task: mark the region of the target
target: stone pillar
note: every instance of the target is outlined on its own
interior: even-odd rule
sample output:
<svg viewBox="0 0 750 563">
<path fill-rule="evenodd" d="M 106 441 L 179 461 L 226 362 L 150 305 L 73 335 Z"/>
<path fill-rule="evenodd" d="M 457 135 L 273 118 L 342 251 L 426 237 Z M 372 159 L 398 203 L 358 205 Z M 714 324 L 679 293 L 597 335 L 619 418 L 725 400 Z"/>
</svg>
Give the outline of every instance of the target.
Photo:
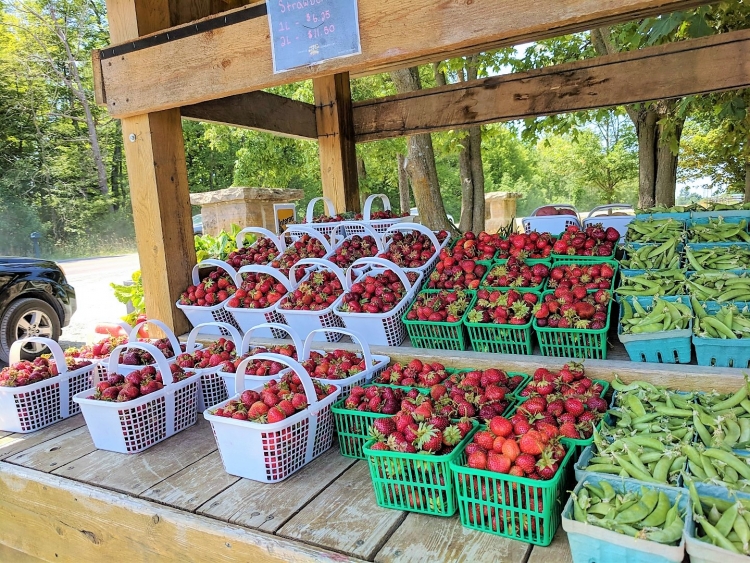
<svg viewBox="0 0 750 563">
<path fill-rule="evenodd" d="M 290 189 L 242 187 L 232 187 L 208 192 L 190 194 L 190 201 L 192 205 L 200 205 L 203 225 L 203 233 L 215 236 L 223 230 L 229 232 L 233 223 L 243 227 L 263 227 L 272 231 L 276 232 L 276 225 L 273 204 L 278 203 L 292 203 L 304 198 L 303 190 Z"/>
<path fill-rule="evenodd" d="M 516 212 L 517 200 L 523 197 L 521 193 L 503 192 L 491 192 L 485 194 L 485 227 L 486 231 L 491 233 L 497 231 L 501 228 L 506 227 L 515 216 Z"/>
</svg>

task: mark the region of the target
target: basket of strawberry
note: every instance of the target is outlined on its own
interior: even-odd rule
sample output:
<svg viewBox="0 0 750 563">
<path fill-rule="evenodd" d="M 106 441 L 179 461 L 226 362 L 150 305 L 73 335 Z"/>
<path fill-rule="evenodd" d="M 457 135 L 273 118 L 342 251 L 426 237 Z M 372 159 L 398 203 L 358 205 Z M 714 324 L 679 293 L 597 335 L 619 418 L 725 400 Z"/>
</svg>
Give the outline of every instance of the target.
<svg viewBox="0 0 750 563">
<path fill-rule="evenodd" d="M 378 233 L 384 233 L 395 224 L 407 222 L 413 222 L 413 218 L 410 214 L 409 210 L 403 210 L 399 215 L 392 210 L 389 198 L 384 194 L 371 194 L 365 201 L 363 208 L 362 220 L 358 221 L 363 225 L 369 226 Z M 381 200 L 383 209 L 379 211 L 372 211 L 372 204 L 378 198 Z M 350 226 L 345 226 L 347 234 L 358 231 L 352 231 Z"/>
<path fill-rule="evenodd" d="M 330 258 L 333 252 L 331 244 L 334 238 L 322 234 L 306 226 L 291 226 L 285 231 L 285 235 L 288 239 L 286 250 L 275 260 L 271 262 L 270 266 L 279 270 L 284 275 L 288 276 L 291 267 L 302 259 L 319 259 L 324 260 Z M 294 281 L 296 285 L 306 273 L 307 269 L 298 269 Z"/>
<path fill-rule="evenodd" d="M 441 249 L 448 246 L 451 234 L 444 230 L 435 232 L 420 224 L 397 224 L 388 228 L 383 235 L 384 252 L 380 253 L 378 257 L 392 262 L 405 270 L 414 270 L 427 275 L 433 270 L 438 258 Z"/>
<path fill-rule="evenodd" d="M 334 204 L 328 197 L 315 197 L 308 202 L 303 222 L 304 227 L 314 230 L 326 236 L 337 235 L 345 235 L 340 223 L 348 220 L 344 215 L 336 213 Z M 321 215 L 315 215 L 315 207 L 318 202 L 323 202 L 325 213 Z M 296 224 L 289 224 L 288 228 L 296 228 L 301 225 Z M 362 217 L 358 214 L 348 219 L 354 219 Z"/>
<path fill-rule="evenodd" d="M 539 293 L 530 291 L 520 291 L 513 289 L 502 291 L 495 289 L 480 288 L 476 293 L 477 298 L 472 308 L 467 314 L 464 321 L 472 347 L 475 351 L 497 353 L 530 355 L 533 351 L 532 332 L 531 328 L 533 312 L 541 297 Z"/>
<path fill-rule="evenodd" d="M 463 322 L 467 313 L 474 304 L 476 297 L 473 291 L 457 290 L 424 290 L 417 294 L 415 301 L 404 314 L 403 319 L 412 346 L 419 348 L 427 348 L 449 350 L 466 350 L 468 343 L 465 326 Z"/>
<path fill-rule="evenodd" d="M 81 410 L 73 400 L 75 394 L 90 387 L 94 379 L 96 365 L 87 359 L 66 357 L 58 344 L 53 340 L 41 337 L 30 337 L 13 342 L 9 352 L 9 365 L 0 370 L 0 430 L 8 432 L 28 433 L 45 427 L 76 414 Z M 34 343 L 38 343 L 46 346 L 51 354 L 36 358 L 32 361 L 21 360 L 22 347 Z"/>
<path fill-rule="evenodd" d="M 549 356 L 598 359 L 606 359 L 607 351 L 607 340 L 606 335 L 609 328 L 612 297 L 610 290 L 602 289 L 589 292 L 580 284 L 570 290 L 558 287 L 553 291 L 543 292 L 541 301 L 534 311 L 533 327 L 538 337 L 542 355 Z"/>
<path fill-rule="evenodd" d="M 431 396 L 439 400 L 445 395 L 458 405 L 458 410 L 463 416 L 478 417 L 480 421 L 485 422 L 498 415 L 504 415 L 516 405 L 516 392 L 523 388 L 529 379 L 528 375 L 517 373 L 508 373 L 495 367 L 484 370 L 471 369 L 463 370 L 449 370 L 450 376 L 442 383 L 430 389 Z"/>
<path fill-rule="evenodd" d="M 176 364 L 168 364 L 163 354 L 153 345 L 141 342 L 131 343 L 116 348 L 110 355 L 107 378 L 89 389 L 76 394 L 73 399 L 80 407 L 95 446 L 99 449 L 123 453 L 138 453 L 166 439 L 192 425 L 197 421 L 197 402 L 200 386 L 200 375 L 188 374 Z M 147 366 L 125 374 L 121 371 L 119 361 L 126 348 L 139 348 L 151 354 L 156 360 L 156 366 Z"/>
<path fill-rule="evenodd" d="M 175 335 L 167 325 L 157 319 L 149 319 L 136 324 L 131 330 L 127 342 L 145 342 L 153 345 L 163 354 L 169 364 L 175 363 L 176 355 L 183 352 L 193 352 L 203 346 L 196 343 L 192 344 L 193 348 L 186 344 L 181 344 Z M 120 366 L 120 373 L 127 373 L 149 365 L 156 367 L 156 360 L 149 352 L 138 348 L 127 348 L 121 359 Z M 166 335 L 162 338 L 139 338 L 138 335 L 142 333 L 142 329 L 149 325 L 156 326 Z M 100 374 L 106 376 L 107 362 L 101 362 Z"/>
<path fill-rule="evenodd" d="M 195 265 L 192 271 L 192 284 L 181 295 L 176 305 L 186 316 L 193 326 L 203 323 L 216 321 L 229 323 L 238 328 L 232 315 L 225 309 L 224 304 L 236 290 L 235 281 L 237 273 L 228 263 L 219 260 L 207 259 Z M 212 267 L 213 269 L 207 276 L 200 278 L 201 268 Z"/>
<path fill-rule="evenodd" d="M 528 428 L 519 433 L 509 419 L 499 416 L 491 419 L 487 425 L 476 432 L 472 440 L 449 465 L 454 479 L 462 525 L 468 528 L 544 546 L 550 544 L 561 521 L 562 505 L 559 501 L 565 490 L 565 476 L 575 448 L 566 448 L 553 433 Z"/>
<path fill-rule="evenodd" d="M 232 252 L 227 256 L 226 261 L 229 264 L 236 270 L 248 265 L 265 265 L 276 259 L 285 249 L 285 243 L 276 235 L 267 229 L 260 227 L 248 227 L 240 230 L 236 237 L 236 242 L 237 250 Z M 245 246 L 246 235 L 259 234 L 263 236 L 254 240 L 251 244 Z"/>
<path fill-rule="evenodd" d="M 604 260 L 595 263 L 587 262 L 579 262 L 575 257 L 565 259 L 556 259 L 553 263 L 547 279 L 545 289 L 549 290 L 559 288 L 571 289 L 577 285 L 582 285 L 587 290 L 605 289 L 614 290 L 615 277 L 619 267 L 618 263 L 613 260 Z"/>
<path fill-rule="evenodd" d="M 202 412 L 207 408 L 226 400 L 228 396 L 226 385 L 218 372 L 224 362 L 230 362 L 236 358 L 238 349 L 241 345 L 243 338 L 239 331 L 227 323 L 206 323 L 195 326 L 188 335 L 187 344 L 188 352 L 178 355 L 174 362 L 187 373 L 200 375 L 200 387 L 197 402 L 198 412 Z M 229 333 L 229 337 L 221 337 L 207 345 L 203 346 L 197 345 L 196 340 L 199 335 L 206 332 L 217 324 Z"/>
<path fill-rule="evenodd" d="M 477 422 L 468 419 L 452 420 L 447 416 L 432 414 L 428 419 L 418 413 L 418 409 L 411 411 L 404 409 L 392 417 L 374 419 L 370 431 L 372 439 L 363 446 L 362 451 L 367 459 L 378 505 L 388 508 L 448 517 L 454 515 L 457 509 L 455 490 L 450 470 L 450 463 L 458 458 L 477 427 Z"/>
<path fill-rule="evenodd" d="M 463 243 L 459 243 L 453 249 L 445 248 L 441 249 L 435 268 L 426 279 L 423 289 L 474 289 L 478 288 L 481 280 L 491 265 L 491 260 L 478 259 L 481 254 L 475 250 L 477 245 L 466 246 L 477 241 L 468 239 Z M 466 233 L 468 235 L 473 233 Z"/>
<path fill-rule="evenodd" d="M 346 233 L 353 232 L 335 243 L 333 253 L 328 259 L 343 270 L 347 269 L 357 260 L 361 258 L 374 257 L 384 251 L 381 235 L 368 226 L 362 223 L 345 222 L 341 224 Z M 367 267 L 362 267 L 355 272 L 355 276 L 359 276 L 367 270 Z"/>
<path fill-rule="evenodd" d="M 247 365 L 257 360 L 275 361 L 289 368 L 289 372 L 266 383 L 254 382 L 250 389 L 245 390 L 245 378 L 235 377 L 234 397 L 204 412 L 204 416 L 211 424 L 226 473 L 262 482 L 273 483 L 285 479 L 330 448 L 333 437 L 333 424 L 331 407 L 341 391 L 336 386 L 323 384 L 310 378 L 305 369 L 296 361 L 281 355 L 263 353 L 245 358 L 236 371 L 243 373 Z"/>
<path fill-rule="evenodd" d="M 513 234 L 509 235 L 507 239 L 497 242 L 498 248 L 494 258 L 499 261 L 513 257 L 523 260 L 528 264 L 533 264 L 537 260 L 549 260 L 553 249 L 553 246 L 557 239 L 548 232 L 538 233 L 540 232 L 532 231 L 527 233 Z"/>
<path fill-rule="evenodd" d="M 116 347 L 128 342 L 128 335 L 120 336 L 108 336 L 93 344 L 87 344 L 80 347 L 70 347 L 64 350 L 64 354 L 67 360 L 82 361 L 88 361 L 95 365 L 95 369 L 94 376 L 99 378 L 94 381 L 98 381 L 105 377 L 107 373 L 106 362 L 112 352 Z"/>
<path fill-rule="evenodd" d="M 549 272 L 550 262 L 539 262 L 532 265 L 526 264 L 522 259 L 511 257 L 504 262 L 495 264 L 491 267 L 483 278 L 480 283 L 480 287 L 505 289 L 508 288 L 526 288 L 533 291 L 541 291 Z"/>
<path fill-rule="evenodd" d="M 553 259 L 575 256 L 581 259 L 589 261 L 613 258 L 621 235 L 615 228 L 611 227 L 604 229 L 597 225 L 591 225 L 582 230 L 579 226 L 572 225 L 567 227 L 558 240 L 554 243 L 552 255 Z"/>
<path fill-rule="evenodd" d="M 262 265 L 248 265 L 240 268 L 235 279 L 237 290 L 225 303 L 225 309 L 231 314 L 242 331 L 246 331 L 255 326 L 265 323 L 285 323 L 284 317 L 276 311 L 276 305 L 288 292 L 292 291 L 297 284 L 292 282 L 277 269 Z M 270 328 L 263 328 L 256 333 L 257 337 L 278 338 L 283 338 L 283 333 Z"/>
<path fill-rule="evenodd" d="M 360 334 L 366 334 L 369 343 L 374 345 L 397 346 L 403 342 L 406 332 L 402 317 L 414 297 L 415 291 L 422 279 L 422 273 L 413 272 L 405 272 L 391 262 L 378 258 L 364 258 L 356 261 L 347 272 L 345 278 L 345 294 L 336 312 L 343 321 L 346 328 Z M 358 265 L 372 265 L 376 268 L 352 281 L 352 272 Z"/>
</svg>

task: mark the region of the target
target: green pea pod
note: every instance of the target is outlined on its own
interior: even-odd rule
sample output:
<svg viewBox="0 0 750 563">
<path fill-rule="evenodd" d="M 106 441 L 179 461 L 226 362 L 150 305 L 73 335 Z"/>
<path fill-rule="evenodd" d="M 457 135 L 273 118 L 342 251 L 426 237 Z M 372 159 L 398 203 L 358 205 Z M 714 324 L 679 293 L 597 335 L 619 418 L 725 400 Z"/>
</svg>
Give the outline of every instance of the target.
<svg viewBox="0 0 750 563">
<path fill-rule="evenodd" d="M 611 383 L 612 388 L 617 391 L 621 393 L 637 390 L 639 386 L 638 382 L 633 382 L 629 384 L 625 384 L 619 377 L 616 373 Z"/>
<path fill-rule="evenodd" d="M 595 473 L 603 473 L 608 474 L 619 475 L 622 470 L 622 467 L 612 464 L 594 464 L 588 466 L 585 470 Z"/>
<path fill-rule="evenodd" d="M 642 521 L 654 511 L 659 499 L 658 491 L 642 488 L 642 495 L 640 501 L 627 509 L 618 513 L 615 518 L 615 521 L 622 524 L 628 524 Z"/>
<path fill-rule="evenodd" d="M 604 498 L 604 492 L 601 487 L 588 482 L 584 483 L 585 490 L 588 490 L 588 493 L 599 497 L 600 498 Z"/>
<path fill-rule="evenodd" d="M 642 403 L 638 398 L 638 397 L 632 394 L 628 394 L 630 395 L 626 395 L 625 400 L 628 407 L 637 417 L 645 415 L 646 411 Z"/>
<path fill-rule="evenodd" d="M 663 455 L 656 464 L 656 465 L 652 473 L 654 479 L 665 484 L 668 482 L 668 477 L 670 468 L 672 464 L 673 459 L 667 455 Z"/>
<path fill-rule="evenodd" d="M 723 462 L 734 469 L 745 479 L 750 480 L 750 466 L 736 457 L 735 455 L 725 451 L 714 448 L 708 448 L 703 454 L 703 455 Z"/>
<path fill-rule="evenodd" d="M 594 505 L 593 505 L 587 510 L 587 514 L 591 515 L 595 515 L 604 517 L 607 516 L 610 510 L 611 506 L 605 503 L 599 503 Z"/>
<path fill-rule="evenodd" d="M 633 445 L 648 448 L 659 451 L 664 451 L 665 445 L 660 441 L 649 436 L 633 436 L 631 437 L 623 438 L 622 442 L 632 447 Z"/>
<path fill-rule="evenodd" d="M 701 440 L 707 447 L 711 445 L 712 439 L 710 433 L 700 419 L 699 411 L 693 411 L 693 423 L 696 431 Z"/>
<path fill-rule="evenodd" d="M 574 492 L 570 494 L 573 499 L 573 516 L 575 520 L 581 522 L 585 523 L 587 520 L 585 511 L 579 506 L 578 499 Z"/>
<path fill-rule="evenodd" d="M 741 404 L 742 401 L 748 398 L 748 384 L 746 379 L 744 385 L 730 397 L 725 400 L 720 402 L 713 406 L 712 410 L 713 412 L 726 409 L 732 408 Z"/>
<path fill-rule="evenodd" d="M 670 525 L 660 530 L 656 530 L 651 532 L 646 532 L 645 537 L 647 540 L 668 545 L 678 542 L 682 536 L 682 532 L 684 527 L 684 523 L 680 517 L 678 516 Z"/>
<path fill-rule="evenodd" d="M 665 522 L 667 514 L 671 508 L 668 496 L 663 491 L 659 491 L 659 498 L 656 506 L 649 516 L 642 520 L 639 525 L 641 528 L 662 526 L 661 525 Z"/>
<path fill-rule="evenodd" d="M 703 469 L 702 464 L 696 464 L 689 460 L 688 461 L 688 466 L 691 473 L 693 475 L 700 481 L 706 481 L 707 479 L 706 473 Z"/>
<path fill-rule="evenodd" d="M 706 475 L 707 479 L 716 479 L 719 477 L 718 473 L 712 463 L 710 458 L 704 455 L 701 458 L 702 463 L 702 467 Z"/>
<path fill-rule="evenodd" d="M 612 486 L 606 481 L 601 481 L 600 484 L 603 493 L 602 498 L 603 502 L 611 502 L 616 496 L 616 492 Z"/>
<path fill-rule="evenodd" d="M 737 443 L 745 443 L 750 441 L 750 418 L 745 417 L 741 417 L 737 420 L 740 427 L 740 436 Z"/>
<path fill-rule="evenodd" d="M 739 512 L 740 503 L 736 503 L 723 513 L 719 521 L 715 525 L 716 530 L 723 536 L 727 536 L 732 529 L 735 519 L 737 519 Z"/>
<path fill-rule="evenodd" d="M 702 515 L 704 514 L 701 504 L 701 499 L 695 487 L 694 480 L 687 475 L 683 474 L 683 481 L 687 486 L 691 502 L 693 507 L 693 511 L 697 514 Z"/>
<path fill-rule="evenodd" d="M 686 455 L 690 461 L 696 464 L 702 465 L 701 456 L 697 450 L 690 444 L 682 444 L 680 447 L 682 453 Z"/>
<path fill-rule="evenodd" d="M 733 420 L 727 418 L 724 422 L 726 429 L 724 440 L 725 444 L 733 448 L 738 442 L 741 434 L 741 430 L 739 424 Z"/>
<path fill-rule="evenodd" d="M 659 483 L 647 472 L 645 472 L 638 468 L 618 454 L 614 454 L 615 460 L 628 475 L 630 477 L 650 483 Z"/>
<path fill-rule="evenodd" d="M 733 552 L 741 554 L 741 551 L 734 546 L 726 537 L 718 532 L 714 526 L 710 524 L 704 516 L 696 514 L 695 521 L 700 524 L 703 530 L 715 545 Z"/>
<path fill-rule="evenodd" d="M 656 406 L 654 410 L 658 413 L 665 416 L 687 418 L 691 418 L 693 411 L 691 410 L 686 410 L 674 408 Z"/>
<path fill-rule="evenodd" d="M 743 552 L 747 552 L 750 544 L 750 527 L 745 519 L 742 515 L 738 515 L 733 524 L 733 529 L 739 538 L 743 546 Z M 740 504 L 739 512 L 743 512 L 745 511 L 744 507 Z"/>
<path fill-rule="evenodd" d="M 721 518 L 722 514 L 718 509 L 714 503 L 708 513 L 707 517 L 710 523 L 715 526 Z"/>
</svg>

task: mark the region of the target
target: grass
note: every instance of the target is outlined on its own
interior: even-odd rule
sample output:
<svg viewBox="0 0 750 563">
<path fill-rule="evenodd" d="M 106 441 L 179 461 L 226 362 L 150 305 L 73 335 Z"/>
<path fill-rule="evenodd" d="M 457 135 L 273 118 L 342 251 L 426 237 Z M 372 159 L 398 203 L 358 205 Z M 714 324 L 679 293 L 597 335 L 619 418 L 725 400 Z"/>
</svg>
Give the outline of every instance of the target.
<svg viewBox="0 0 750 563">
<path fill-rule="evenodd" d="M 74 242 L 69 243 L 42 250 L 42 257 L 47 259 L 58 260 L 110 256 L 129 254 L 137 252 L 135 241 L 131 238 L 119 237 L 91 238 L 86 237 Z"/>
</svg>

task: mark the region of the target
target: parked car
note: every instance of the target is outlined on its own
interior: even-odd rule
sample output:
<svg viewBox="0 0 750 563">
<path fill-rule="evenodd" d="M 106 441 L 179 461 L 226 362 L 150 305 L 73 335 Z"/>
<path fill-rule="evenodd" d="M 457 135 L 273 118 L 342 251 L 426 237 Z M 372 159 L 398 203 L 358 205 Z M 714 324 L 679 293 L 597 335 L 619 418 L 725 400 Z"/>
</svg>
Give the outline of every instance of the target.
<svg viewBox="0 0 750 563">
<path fill-rule="evenodd" d="M 62 327 L 67 326 L 76 308 L 76 301 L 74 288 L 68 284 L 64 273 L 58 265 L 51 261 L 30 258 L 10 257 L 0 257 L 0 361 L 8 362 L 11 345 L 18 339 L 34 336 L 48 337 L 56 341 L 60 338 Z M 28 343 L 22 350 L 22 359 L 32 359 L 45 351 L 46 347 L 38 343 Z"/>
<path fill-rule="evenodd" d="M 202 217 L 201 213 L 196 215 L 192 216 L 193 227 L 194 231 L 194 235 L 203 235 Z"/>
</svg>

